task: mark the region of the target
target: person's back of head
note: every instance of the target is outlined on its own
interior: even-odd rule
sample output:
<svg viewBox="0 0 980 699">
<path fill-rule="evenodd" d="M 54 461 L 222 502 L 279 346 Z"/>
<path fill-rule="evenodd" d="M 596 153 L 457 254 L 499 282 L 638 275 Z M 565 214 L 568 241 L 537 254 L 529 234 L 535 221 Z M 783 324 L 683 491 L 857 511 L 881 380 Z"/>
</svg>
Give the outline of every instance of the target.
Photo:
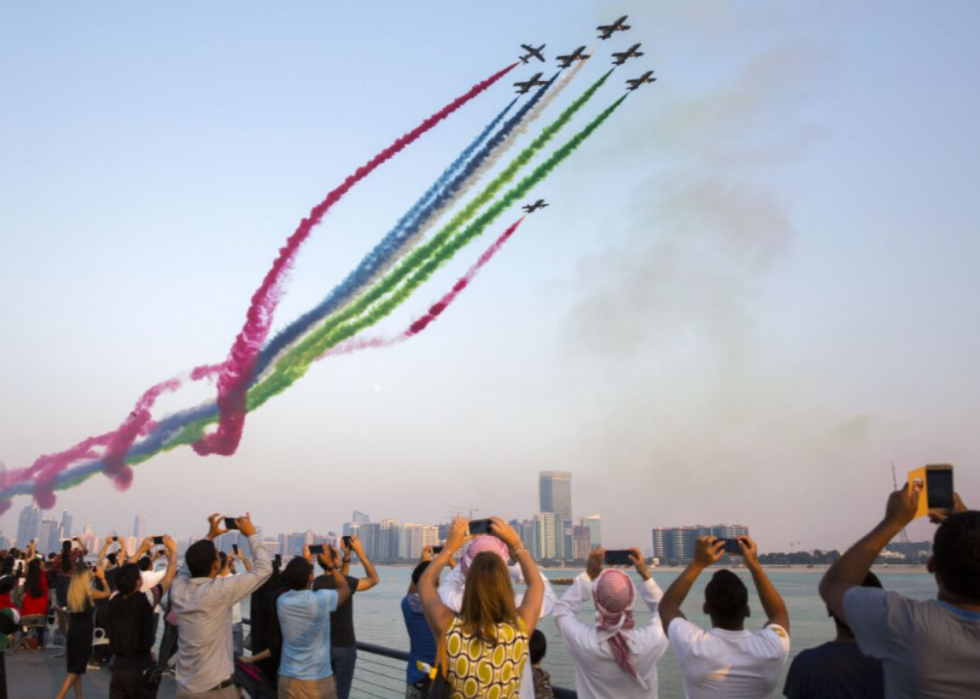
<svg viewBox="0 0 980 699">
<path fill-rule="evenodd" d="M 508 569 L 503 559 L 497 554 L 487 550 L 476 555 L 469 564 L 467 573 L 461 612 L 463 631 L 467 636 L 474 636 L 488 643 L 496 643 L 498 624 L 507 623 L 517 625 L 518 621 L 513 590 Z"/>
<path fill-rule="evenodd" d="M 92 600 L 91 589 L 91 575 L 87 566 L 83 563 L 79 562 L 75 569 L 71 579 L 67 597 L 67 604 L 69 612 L 79 613 L 84 612 L 90 605 Z"/>
<path fill-rule="evenodd" d="M 834 614 L 828 607 L 828 615 L 833 618 L 837 631 L 837 636 L 838 640 L 847 639 L 853 639 L 854 637 L 850 627 Z M 869 571 L 861 586 L 868 588 L 884 589 L 880 579 L 874 573 Z"/>
<path fill-rule="evenodd" d="M 152 559 L 147 556 L 142 556 L 138 561 L 137 565 L 141 572 L 149 572 L 152 568 Z"/>
<path fill-rule="evenodd" d="M 40 561 L 35 559 L 28 564 L 25 582 L 25 588 L 28 594 L 33 598 L 41 598 L 43 595 L 43 589 L 42 584 L 44 576 Z"/>
<path fill-rule="evenodd" d="M 312 585 L 314 569 L 312 564 L 302 557 L 294 557 L 286 566 L 281 576 L 283 582 L 287 585 L 290 590 L 297 591 L 308 589 Z"/>
<path fill-rule="evenodd" d="M 62 543 L 61 560 L 61 569 L 63 573 L 69 573 L 72 569 L 71 554 L 72 544 L 70 540 L 67 540 Z"/>
<path fill-rule="evenodd" d="M 417 565 L 413 572 L 411 577 L 413 585 L 417 586 L 422 576 L 431 563 L 431 561 L 423 561 Z M 438 587 L 438 578 L 435 583 Z"/>
<path fill-rule="evenodd" d="M 712 626 L 726 630 L 743 630 L 745 618 L 749 616 L 748 597 L 748 591 L 746 586 L 736 574 L 729 570 L 724 569 L 716 572 L 705 588 L 705 598 L 704 611 L 711 618 Z"/>
<path fill-rule="evenodd" d="M 137 564 L 127 563 L 119 568 L 116 574 L 115 583 L 117 591 L 122 595 L 129 595 L 141 588 L 142 579 L 141 569 Z"/>
<path fill-rule="evenodd" d="M 114 552 L 106 554 L 106 559 L 110 566 L 116 566 L 118 561 L 116 553 Z"/>
<path fill-rule="evenodd" d="M 546 638 L 540 629 L 535 629 L 530 638 L 528 647 L 531 664 L 535 666 L 540 664 L 546 655 L 547 651 L 547 643 Z"/>
<path fill-rule="evenodd" d="M 933 554 L 929 561 L 929 571 L 935 574 L 940 590 L 940 597 L 946 601 L 980 605 L 980 511 L 968 511 L 950 515 L 938 528 L 934 537 Z"/>
<path fill-rule="evenodd" d="M 217 573 L 217 565 L 219 561 L 216 548 L 211 540 L 203 539 L 196 542 L 189 547 L 185 555 L 185 561 L 191 576 L 195 578 L 204 577 L 211 577 Z"/>
</svg>

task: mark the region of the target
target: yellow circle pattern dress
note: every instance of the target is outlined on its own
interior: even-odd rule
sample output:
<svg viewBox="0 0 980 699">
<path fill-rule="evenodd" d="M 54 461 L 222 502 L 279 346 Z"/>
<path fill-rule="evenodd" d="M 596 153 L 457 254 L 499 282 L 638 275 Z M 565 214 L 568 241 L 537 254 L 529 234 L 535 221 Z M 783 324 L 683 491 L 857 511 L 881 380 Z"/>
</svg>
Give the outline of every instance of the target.
<svg viewBox="0 0 980 699">
<path fill-rule="evenodd" d="M 528 655 L 528 635 L 523 620 L 519 620 L 519 626 L 503 623 L 497 626 L 498 644 L 485 643 L 478 638 L 464 635 L 461 619 L 455 616 L 446 636 L 446 647 L 448 667 L 448 678 L 452 699 L 516 699 L 520 693 L 521 677 Z"/>
</svg>

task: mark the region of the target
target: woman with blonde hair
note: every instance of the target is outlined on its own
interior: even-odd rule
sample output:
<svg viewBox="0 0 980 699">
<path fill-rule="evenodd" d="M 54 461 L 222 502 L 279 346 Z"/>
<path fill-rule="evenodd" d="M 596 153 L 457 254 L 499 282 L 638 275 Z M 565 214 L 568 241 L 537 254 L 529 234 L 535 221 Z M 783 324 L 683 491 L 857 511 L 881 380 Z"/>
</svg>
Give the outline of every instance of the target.
<svg viewBox="0 0 980 699">
<path fill-rule="evenodd" d="M 517 561 L 527 582 L 527 591 L 518 607 L 515 602 L 510 573 L 503 557 L 491 551 L 480 551 L 469 562 L 461 611 L 457 613 L 443 603 L 437 590 L 439 574 L 455 552 L 471 539 L 468 520 L 456 519 L 444 548 L 423 573 L 418 586 L 424 614 L 442 651 L 437 655 L 454 699 L 494 696 L 500 699 L 515 699 L 520 695 L 521 681 L 528 654 L 528 640 L 539 619 L 544 592 L 544 583 L 531 556 L 512 527 L 497 517 L 491 519 L 491 534 L 506 545 L 510 557 Z"/>
<path fill-rule="evenodd" d="M 67 592 L 67 607 L 70 618 L 66 641 L 67 676 L 56 699 L 64 699 L 73 686 L 76 699 L 83 699 L 82 678 L 86 671 L 93 646 L 94 622 L 94 601 L 107 598 L 111 595 L 102 568 L 94 567 L 95 576 L 102 584 L 102 590 L 92 590 L 92 573 L 86 565 L 80 562 L 76 567 Z"/>
</svg>

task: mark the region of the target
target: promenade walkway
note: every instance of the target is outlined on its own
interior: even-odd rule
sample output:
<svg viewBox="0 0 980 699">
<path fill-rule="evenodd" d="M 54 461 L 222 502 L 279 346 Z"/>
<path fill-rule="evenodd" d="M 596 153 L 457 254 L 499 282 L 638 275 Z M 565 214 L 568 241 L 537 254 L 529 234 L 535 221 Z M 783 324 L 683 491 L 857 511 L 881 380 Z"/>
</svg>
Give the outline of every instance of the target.
<svg viewBox="0 0 980 699">
<path fill-rule="evenodd" d="M 65 657 L 54 658 L 57 649 L 38 651 L 20 651 L 6 657 L 8 692 L 9 699 L 54 699 L 66 676 Z M 108 699 L 109 694 L 110 674 L 109 669 L 89 670 L 83 678 L 83 691 L 85 699 Z M 176 695 L 176 685 L 173 677 L 164 677 L 160 687 L 158 699 L 174 699 Z M 73 692 L 69 692 L 69 698 L 73 699 Z"/>
</svg>

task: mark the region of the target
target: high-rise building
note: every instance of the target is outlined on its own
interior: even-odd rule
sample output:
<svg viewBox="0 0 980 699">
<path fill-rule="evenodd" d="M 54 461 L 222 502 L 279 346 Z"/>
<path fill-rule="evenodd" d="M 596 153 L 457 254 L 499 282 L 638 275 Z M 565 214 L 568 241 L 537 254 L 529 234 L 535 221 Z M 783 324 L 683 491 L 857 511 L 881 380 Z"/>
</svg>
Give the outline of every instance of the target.
<svg viewBox="0 0 980 699">
<path fill-rule="evenodd" d="M 137 514 L 134 519 L 134 523 L 132 535 L 140 542 L 146 537 L 147 523 L 147 515 L 143 514 Z"/>
<path fill-rule="evenodd" d="M 534 530 L 535 548 L 532 553 L 538 560 L 551 559 L 556 559 L 558 555 L 556 536 L 559 530 L 556 524 L 556 515 L 550 512 L 536 514 L 534 518 Z"/>
<path fill-rule="evenodd" d="M 584 525 L 577 525 L 573 527 L 573 545 L 571 558 L 575 560 L 587 560 L 592 550 L 591 537 L 591 533 L 588 527 Z"/>
<path fill-rule="evenodd" d="M 601 546 L 601 516 L 598 514 L 582 517 L 582 525 L 589 529 L 590 545 L 593 549 Z"/>
<path fill-rule="evenodd" d="M 23 507 L 18 519 L 18 526 L 15 546 L 22 549 L 27 548 L 32 540 L 37 539 L 39 535 L 42 516 L 42 511 L 33 503 Z"/>
<path fill-rule="evenodd" d="M 60 534 L 61 538 L 65 538 L 70 539 L 72 536 L 72 517 L 67 509 L 64 509 L 62 515 L 60 526 L 61 530 Z"/>
<path fill-rule="evenodd" d="M 544 471 L 539 473 L 539 489 L 540 509 L 541 513 L 554 513 L 558 521 L 572 521 L 571 473 L 562 471 Z"/>
<path fill-rule="evenodd" d="M 418 560 L 421 556 L 424 547 L 437 545 L 439 541 L 438 526 L 427 524 L 417 524 L 411 523 L 403 525 L 402 532 L 402 540 L 400 544 L 400 553 L 399 558 L 411 560 Z"/>
<path fill-rule="evenodd" d="M 343 524 L 342 532 L 344 536 L 358 535 L 357 529 L 360 525 L 369 524 L 370 522 L 370 516 L 364 513 L 355 510 L 352 514 L 352 521 Z M 370 557 L 370 552 L 365 551 Z"/>
<path fill-rule="evenodd" d="M 40 526 L 37 541 L 37 549 L 39 553 L 46 554 L 50 552 L 58 551 L 60 547 L 59 542 L 60 525 L 58 520 L 54 518 L 42 518 Z"/>
</svg>

